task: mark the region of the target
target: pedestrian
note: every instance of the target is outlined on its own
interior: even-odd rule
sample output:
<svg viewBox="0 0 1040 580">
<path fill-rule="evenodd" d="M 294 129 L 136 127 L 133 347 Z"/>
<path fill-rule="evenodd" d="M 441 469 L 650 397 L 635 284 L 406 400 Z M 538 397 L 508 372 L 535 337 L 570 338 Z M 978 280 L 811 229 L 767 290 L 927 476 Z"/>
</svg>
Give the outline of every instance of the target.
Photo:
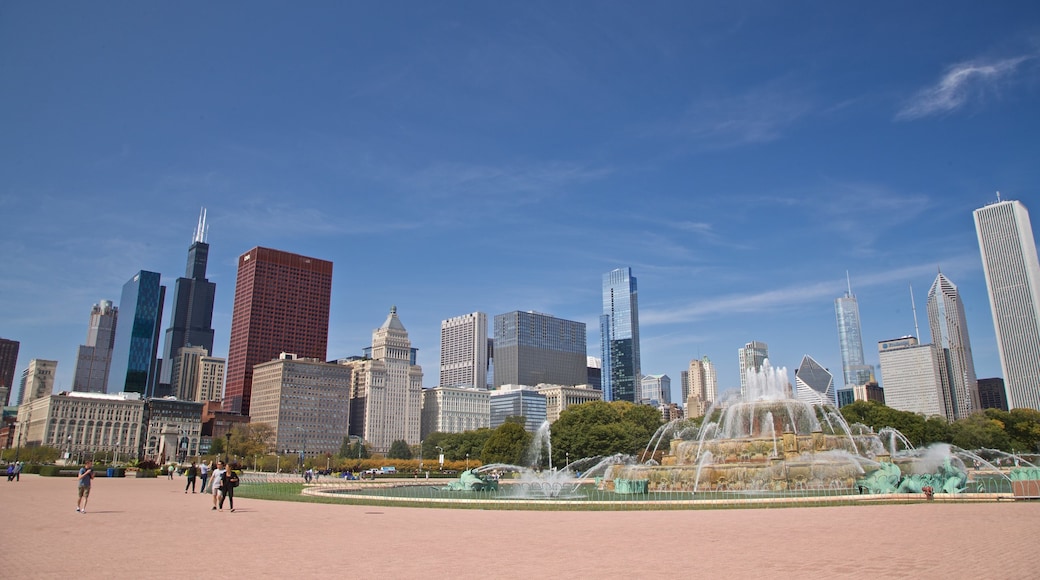
<svg viewBox="0 0 1040 580">
<path fill-rule="evenodd" d="M 211 485 L 213 505 L 211 510 L 218 510 L 218 504 L 220 497 L 220 488 L 222 477 L 224 472 L 223 463 L 217 460 L 216 467 L 212 473 Z"/>
<path fill-rule="evenodd" d="M 167 472 L 168 470 L 168 478 L 171 480 L 175 479 L 174 478 L 174 474 L 175 468 L 173 464 L 171 463 L 168 467 Z"/>
<path fill-rule="evenodd" d="M 228 499 L 231 513 L 235 511 L 234 504 L 234 488 L 239 485 L 239 477 L 235 471 L 228 465 L 221 478 L 221 494 L 219 502 L 219 510 L 222 510 L 225 499 Z"/>
<path fill-rule="evenodd" d="M 196 493 L 195 489 L 197 469 L 196 465 L 193 461 L 186 471 L 187 481 L 185 489 L 185 494 L 188 494 L 188 489 L 190 486 L 192 494 Z"/>
<path fill-rule="evenodd" d="M 14 478 L 14 464 L 8 464 L 6 472 L 7 474 L 7 481 L 11 482 Z"/>
<path fill-rule="evenodd" d="M 14 470 L 15 480 L 16 481 L 20 481 L 20 473 L 22 470 L 24 463 L 25 462 L 16 462 Z"/>
<path fill-rule="evenodd" d="M 209 465 L 203 461 L 199 467 L 199 471 L 201 482 L 201 492 L 206 494 L 207 490 L 207 482 L 209 477 L 210 469 Z"/>
<path fill-rule="evenodd" d="M 76 511 L 82 513 L 86 513 L 86 507 L 90 492 L 92 480 L 94 476 L 93 467 L 93 461 L 88 459 L 83 467 L 79 470 L 78 477 L 78 498 Z"/>
</svg>

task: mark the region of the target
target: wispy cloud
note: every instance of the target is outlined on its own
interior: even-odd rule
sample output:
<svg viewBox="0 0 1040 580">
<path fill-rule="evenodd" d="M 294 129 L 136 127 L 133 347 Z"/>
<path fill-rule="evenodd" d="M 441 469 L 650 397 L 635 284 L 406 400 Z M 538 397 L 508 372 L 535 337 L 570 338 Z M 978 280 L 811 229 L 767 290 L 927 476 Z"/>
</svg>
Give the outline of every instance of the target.
<svg viewBox="0 0 1040 580">
<path fill-rule="evenodd" d="M 721 315 L 730 316 L 738 314 L 774 313 L 779 310 L 809 304 L 817 304 L 822 300 L 832 300 L 845 292 L 846 284 L 844 279 L 833 279 L 785 287 L 761 292 L 741 293 L 712 297 L 671 308 L 663 308 L 640 310 L 640 325 L 649 326 L 690 322 Z M 935 274 L 937 263 L 923 263 L 858 276 L 854 279 L 853 290 L 907 281 Z M 943 261 L 943 271 L 958 271 L 972 266 L 977 260 L 977 255 L 952 257 Z"/>
<path fill-rule="evenodd" d="M 665 131 L 673 134 L 690 138 L 700 147 L 707 149 L 726 149 L 739 146 L 773 141 L 781 137 L 783 132 L 811 110 L 809 100 L 796 90 L 789 90 L 774 84 L 756 88 L 740 94 L 716 98 L 703 99 L 693 102 L 679 120 Z"/>
<path fill-rule="evenodd" d="M 1023 63 L 1036 58 L 1035 53 L 994 61 L 974 60 L 953 65 L 936 84 L 920 91 L 904 104 L 896 116 L 896 120 L 914 120 L 930 116 L 951 113 L 962 108 L 974 98 L 979 98 L 999 90 L 1017 71 Z"/>
</svg>

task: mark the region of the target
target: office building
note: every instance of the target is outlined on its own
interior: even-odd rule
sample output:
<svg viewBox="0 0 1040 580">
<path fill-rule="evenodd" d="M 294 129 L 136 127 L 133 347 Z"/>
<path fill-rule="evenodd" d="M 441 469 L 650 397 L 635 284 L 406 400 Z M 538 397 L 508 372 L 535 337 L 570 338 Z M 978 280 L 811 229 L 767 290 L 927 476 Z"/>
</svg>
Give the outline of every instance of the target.
<svg viewBox="0 0 1040 580">
<path fill-rule="evenodd" d="M 202 452 L 200 448 L 201 438 L 203 404 L 191 401 L 181 401 L 172 397 L 147 399 L 145 403 L 144 422 L 144 434 L 142 453 L 143 457 L 153 460 L 160 464 L 167 462 L 185 462 L 194 458 L 198 460 Z"/>
<path fill-rule="evenodd" d="M 547 419 L 547 409 L 546 396 L 534 387 L 525 385 L 504 385 L 490 392 L 490 428 L 494 429 L 505 423 L 509 417 L 523 417 L 525 431 L 536 432 Z"/>
<path fill-rule="evenodd" d="M 32 400 L 18 408 L 18 441 L 22 447 L 43 445 L 59 449 L 64 457 L 73 462 L 97 456 L 99 460 L 123 461 L 140 458 L 144 420 L 144 402 L 137 393 L 106 394 L 85 392 L 64 392 Z"/>
<path fill-rule="evenodd" d="M 985 378 L 977 380 L 981 409 L 998 409 L 1008 411 L 1008 407 L 1004 382 L 1002 378 L 997 377 L 995 378 Z"/>
<path fill-rule="evenodd" d="M 838 406 L 840 408 L 858 401 L 873 401 L 881 404 L 885 404 L 884 390 L 875 382 L 871 381 L 864 385 L 857 385 L 837 390 L 836 394 Z"/>
<path fill-rule="evenodd" d="M 171 386 L 173 395 L 177 398 L 182 400 L 200 402 L 206 402 L 220 399 L 223 385 L 226 361 L 222 358 L 210 356 L 204 346 L 179 348 L 175 356 L 171 376 Z"/>
<path fill-rule="evenodd" d="M 473 387 L 486 390 L 489 359 L 488 350 L 489 346 L 486 314 L 480 311 L 441 321 L 440 350 L 440 387 Z"/>
<path fill-rule="evenodd" d="M 103 300 L 92 306 L 86 343 L 78 348 L 72 390 L 78 392 L 93 392 L 102 393 L 106 392 L 115 339 L 118 316 L 118 309 L 110 300 Z"/>
<path fill-rule="evenodd" d="M 161 322 L 166 288 L 160 284 L 161 278 L 159 273 L 141 270 L 123 286 L 119 307 L 121 323 L 117 325 L 107 389 L 107 393 L 134 392 L 147 398 L 153 394 L 158 383 L 158 353 Z"/>
<path fill-rule="evenodd" d="M 925 415 L 926 417 L 937 416 L 948 418 L 945 414 L 944 396 L 938 362 L 934 346 L 930 344 L 921 345 L 915 337 L 907 336 L 896 339 L 878 342 L 878 347 L 884 392 L 885 404 L 891 408 Z"/>
<path fill-rule="evenodd" d="M 227 411 L 249 414 L 253 370 L 255 365 L 275 359 L 283 352 L 291 352 L 300 357 L 326 360 L 333 267 L 332 262 L 267 248 L 255 247 L 239 257 L 226 370 L 226 384 L 223 408 Z"/>
<path fill-rule="evenodd" d="M 20 346 L 20 342 L 8 339 L 0 338 L 0 402 L 4 407 L 12 402 L 12 393 L 17 367 L 17 363 Z"/>
<path fill-rule="evenodd" d="M 490 427 L 490 395 L 487 389 L 468 387 L 455 387 L 440 386 L 423 390 L 421 436 L 424 440 L 428 435 L 435 432 L 450 433 L 460 433 Z"/>
<path fill-rule="evenodd" d="M 551 424 L 559 419 L 561 413 L 570 407 L 590 402 L 603 400 L 603 392 L 593 388 L 589 385 L 576 385 L 572 386 L 543 384 L 536 386 L 536 390 L 544 396 L 546 406 L 545 417 Z"/>
<path fill-rule="evenodd" d="M 851 289 L 851 283 L 847 276 L 848 289 L 845 295 L 835 300 L 835 309 L 840 350 L 843 370 L 843 384 L 847 387 L 855 385 L 863 385 L 873 380 L 873 367 L 865 363 L 860 316 L 857 300 Z"/>
<path fill-rule="evenodd" d="M 602 370 L 602 387 L 606 401 L 620 400 L 635 402 L 639 399 L 641 371 L 639 333 L 637 281 L 629 268 L 619 268 L 603 275 L 603 313 L 600 319 Z"/>
<path fill-rule="evenodd" d="M 747 400 L 748 392 L 748 374 L 751 370 L 756 373 L 761 370 L 763 364 L 768 358 L 768 347 L 766 343 L 756 341 L 752 341 L 744 345 L 738 352 L 741 387 L 741 397 Z"/>
<path fill-rule="evenodd" d="M 257 365 L 254 369 L 250 416 L 251 422 L 267 424 L 274 429 L 274 449 L 301 456 L 315 456 L 338 453 L 348 433 L 350 403 L 351 367 L 314 359 L 302 359 L 290 353 L 281 353 L 278 359 Z"/>
<path fill-rule="evenodd" d="M 709 357 L 705 355 L 700 359 L 691 359 L 686 374 L 687 389 L 682 402 L 687 403 L 690 398 L 695 397 L 700 401 L 701 413 L 689 415 L 695 417 L 703 413 L 704 408 L 708 407 L 718 399 L 718 389 L 716 368 Z"/>
<path fill-rule="evenodd" d="M 214 333 L 212 323 L 215 295 L 215 284 L 206 279 L 209 245 L 206 241 L 208 233 L 206 222 L 206 210 L 202 208 L 189 250 L 185 276 L 177 279 L 174 286 L 172 311 L 170 319 L 170 326 L 166 331 L 161 382 L 172 386 L 172 370 L 178 351 L 186 347 L 203 347 L 208 355 L 213 353 Z"/>
<path fill-rule="evenodd" d="M 927 307 L 932 342 L 936 350 L 944 396 L 945 415 L 952 420 L 965 418 L 980 408 L 977 383 L 963 302 L 956 286 L 940 272 L 928 292 Z"/>
<path fill-rule="evenodd" d="M 638 402 L 654 406 L 658 406 L 662 404 L 669 404 L 671 401 L 671 378 L 664 374 L 656 375 L 644 375 L 641 380 L 640 398 Z"/>
<path fill-rule="evenodd" d="M 599 358 L 590 356 L 586 359 L 587 361 L 586 366 L 587 378 L 586 383 L 592 388 L 598 390 L 602 390 L 602 364 Z"/>
<path fill-rule="evenodd" d="M 394 305 L 382 326 L 373 332 L 372 347 L 365 349 L 365 357 L 342 362 L 352 369 L 350 424 L 350 434 L 362 438 L 375 452 L 387 452 L 394 441 L 402 440 L 411 446 L 420 443 L 423 368 L 416 364 L 417 349 L 412 348 L 407 331 L 399 319 Z"/>
<path fill-rule="evenodd" d="M 804 355 L 800 365 L 795 371 L 795 381 L 796 399 L 814 405 L 837 405 L 834 387 L 833 375 L 809 355 Z"/>
<path fill-rule="evenodd" d="M 1025 407 L 1040 410 L 1040 269 L 1033 232 L 1026 207 L 1020 201 L 1000 201 L 998 196 L 998 202 L 973 211 L 988 292 L 1009 408 Z"/>
<path fill-rule="evenodd" d="M 496 388 L 509 384 L 536 385 L 541 383 L 571 385 L 586 384 L 587 378 L 586 328 L 584 323 L 560 319 L 543 313 L 514 311 L 509 313 L 496 315 L 494 321 L 494 384 Z"/>
<path fill-rule="evenodd" d="M 46 397 L 52 394 L 54 388 L 58 361 L 39 359 L 32 359 L 22 375 L 19 404 Z"/>
</svg>

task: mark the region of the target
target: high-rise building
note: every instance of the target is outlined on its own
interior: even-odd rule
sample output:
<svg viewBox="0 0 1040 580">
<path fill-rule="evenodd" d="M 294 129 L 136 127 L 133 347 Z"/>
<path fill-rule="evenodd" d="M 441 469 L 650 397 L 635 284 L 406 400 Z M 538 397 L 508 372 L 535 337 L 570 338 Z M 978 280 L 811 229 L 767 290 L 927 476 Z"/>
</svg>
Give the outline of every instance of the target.
<svg viewBox="0 0 1040 580">
<path fill-rule="evenodd" d="M 800 365 L 795 371 L 796 398 L 807 403 L 817 405 L 823 404 L 830 405 L 837 405 L 835 393 L 833 375 L 809 355 L 804 355 Z"/>
<path fill-rule="evenodd" d="M 161 278 L 159 273 L 141 270 L 123 286 L 119 307 L 122 323 L 117 325 L 107 388 L 107 393 L 132 392 L 140 394 L 147 398 L 153 394 L 158 381 L 157 355 L 166 287 L 160 284 Z"/>
<path fill-rule="evenodd" d="M 204 346 L 197 347 L 185 347 L 178 350 L 175 357 L 171 378 L 171 385 L 172 393 L 176 398 L 187 401 L 206 402 L 220 399 L 224 378 L 226 361 L 222 358 L 210 356 Z"/>
<path fill-rule="evenodd" d="M 302 359 L 290 353 L 281 353 L 278 359 L 257 365 L 254 369 L 250 421 L 265 423 L 274 429 L 275 449 L 303 456 L 316 456 L 328 453 L 337 454 L 348 431 L 350 399 L 351 369 L 343 365 L 312 359 Z"/>
<path fill-rule="evenodd" d="M 880 341 L 878 347 L 884 392 L 885 404 L 894 409 L 922 414 L 927 417 L 934 416 L 946 417 L 939 367 L 934 345 L 930 344 L 921 345 L 915 337 L 907 336 L 896 339 Z"/>
<path fill-rule="evenodd" d="M 671 403 L 671 378 L 664 374 L 656 375 L 643 375 L 641 382 L 641 392 L 639 402 L 656 406 L 663 404 L 667 405 Z"/>
<path fill-rule="evenodd" d="M 974 211 L 974 217 L 986 281 L 1009 408 L 1026 407 L 1040 410 L 1040 268 L 1032 228 L 1026 207 L 1020 201 L 1000 201 Z"/>
<path fill-rule="evenodd" d="M 377 452 L 387 452 L 394 441 L 402 440 L 411 445 L 420 443 L 423 368 L 416 364 L 417 349 L 412 348 L 408 333 L 398 317 L 395 305 L 382 326 L 373 332 L 372 347 L 365 349 L 365 357 L 342 363 L 352 368 L 350 434 L 360 437 Z"/>
<path fill-rule="evenodd" d="M 996 377 L 994 378 L 985 378 L 977 380 L 980 400 L 980 405 L 982 409 L 998 409 L 1008 411 L 1008 407 L 1004 382 L 1002 378 Z"/>
<path fill-rule="evenodd" d="M 32 359 L 22 374 L 19 405 L 25 403 L 52 395 L 55 382 L 58 361 L 39 359 Z"/>
<path fill-rule="evenodd" d="M 185 276 L 177 279 L 174 286 L 173 301 L 173 308 L 170 319 L 170 326 L 166 331 L 161 382 L 167 384 L 171 384 L 172 369 L 179 349 L 186 347 L 204 347 L 207 355 L 213 353 L 214 331 L 212 323 L 215 295 L 215 284 L 206 279 L 209 245 L 206 241 L 208 232 L 206 221 L 206 211 L 203 207 L 189 250 Z"/>
<path fill-rule="evenodd" d="M 33 400 L 18 408 L 18 438 L 23 446 L 45 445 L 69 454 L 71 462 L 91 458 L 93 454 L 109 454 L 113 462 L 139 458 L 142 449 L 145 418 L 145 404 L 137 393 L 106 394 L 83 392 L 62 392 Z"/>
<path fill-rule="evenodd" d="M 963 302 L 956 286 L 940 272 L 928 293 L 927 308 L 932 341 L 939 359 L 939 368 L 944 394 L 945 415 L 952 420 L 964 418 L 980 408 L 977 383 Z"/>
<path fill-rule="evenodd" d="M 504 385 L 490 392 L 490 428 L 495 429 L 505 423 L 509 417 L 524 417 L 524 429 L 531 432 L 537 431 L 547 418 L 547 404 L 545 395 L 532 386 L 522 385 Z"/>
<path fill-rule="evenodd" d="M 20 348 L 20 342 L 8 339 L 0 338 L 0 402 L 5 406 L 10 403 L 14 380 L 17 368 L 17 361 Z"/>
<path fill-rule="evenodd" d="M 848 387 L 855 385 L 865 385 L 873 379 L 873 366 L 865 364 L 859 308 L 857 300 L 851 289 L 851 282 L 847 277 L 848 285 L 848 290 L 844 296 L 835 300 L 835 309 L 843 372 L 844 385 Z"/>
<path fill-rule="evenodd" d="M 571 386 L 542 384 L 535 387 L 538 392 L 545 396 L 546 412 L 545 419 L 552 423 L 559 419 L 561 413 L 572 406 L 590 402 L 603 400 L 603 392 L 588 385 L 577 385 Z"/>
<path fill-rule="evenodd" d="M 490 427 L 490 395 L 487 389 L 439 386 L 434 388 L 424 389 L 423 394 L 421 436 L 424 440 L 430 433 L 438 432 L 449 433 L 459 433 Z"/>
<path fill-rule="evenodd" d="M 90 392 L 105 393 L 107 388 L 118 317 L 118 309 L 110 300 L 103 300 L 92 307 L 86 343 L 79 347 L 75 369 L 72 390 L 78 392 Z"/>
<path fill-rule="evenodd" d="M 267 248 L 256 247 L 239 256 L 226 375 L 225 395 L 222 404 L 225 411 L 249 414 L 253 367 L 274 359 L 282 352 L 291 352 L 301 357 L 326 360 L 333 267 L 332 262 Z"/>
<path fill-rule="evenodd" d="M 441 321 L 440 362 L 440 372 L 439 387 L 474 387 L 480 389 L 487 389 L 488 359 L 488 347 L 487 314 L 480 312 L 476 312 Z"/>
<path fill-rule="evenodd" d="M 747 391 L 747 377 L 749 371 L 757 372 L 761 370 L 763 364 L 768 358 L 768 347 L 766 343 L 753 341 L 746 344 L 738 351 L 741 387 L 741 397 L 745 398 Z"/>
<path fill-rule="evenodd" d="M 588 356 L 586 366 L 587 378 L 586 382 L 591 388 L 602 391 L 602 361 L 597 357 Z"/>
<path fill-rule="evenodd" d="M 636 402 L 639 398 L 641 371 L 639 337 L 637 281 L 629 268 L 619 268 L 603 275 L 603 313 L 600 318 L 602 369 L 601 379 L 605 400 L 609 401 L 618 400 Z"/>
<path fill-rule="evenodd" d="M 691 396 L 696 396 L 709 407 L 717 398 L 718 389 L 716 369 L 709 357 L 705 355 L 700 359 L 691 359 L 687 372 L 688 391 L 684 401 Z"/>
<path fill-rule="evenodd" d="M 566 385 L 587 384 L 586 324 L 558 318 L 543 313 L 514 311 L 509 313 L 496 315 L 494 319 L 494 388 L 509 384 L 534 386 L 542 383 Z"/>
</svg>

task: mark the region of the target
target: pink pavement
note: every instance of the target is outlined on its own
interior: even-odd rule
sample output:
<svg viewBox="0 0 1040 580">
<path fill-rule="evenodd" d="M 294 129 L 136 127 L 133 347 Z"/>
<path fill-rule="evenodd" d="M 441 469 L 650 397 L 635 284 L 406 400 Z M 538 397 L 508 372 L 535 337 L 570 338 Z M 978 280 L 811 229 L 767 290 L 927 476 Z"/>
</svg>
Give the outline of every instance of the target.
<svg viewBox="0 0 1040 580">
<path fill-rule="evenodd" d="M 596 580 L 618 578 L 1038 578 L 1040 570 L 1034 557 L 1040 525 L 1040 502 L 958 503 L 684 511 L 558 512 L 430 509 L 335 505 L 237 499 L 235 513 L 212 511 L 209 494 L 183 494 L 185 479 L 96 478 L 86 514 L 76 513 L 76 480 L 23 475 L 20 482 L 0 482 L 0 578 L 209 578 L 233 574 L 239 578 L 588 578 Z"/>
</svg>

